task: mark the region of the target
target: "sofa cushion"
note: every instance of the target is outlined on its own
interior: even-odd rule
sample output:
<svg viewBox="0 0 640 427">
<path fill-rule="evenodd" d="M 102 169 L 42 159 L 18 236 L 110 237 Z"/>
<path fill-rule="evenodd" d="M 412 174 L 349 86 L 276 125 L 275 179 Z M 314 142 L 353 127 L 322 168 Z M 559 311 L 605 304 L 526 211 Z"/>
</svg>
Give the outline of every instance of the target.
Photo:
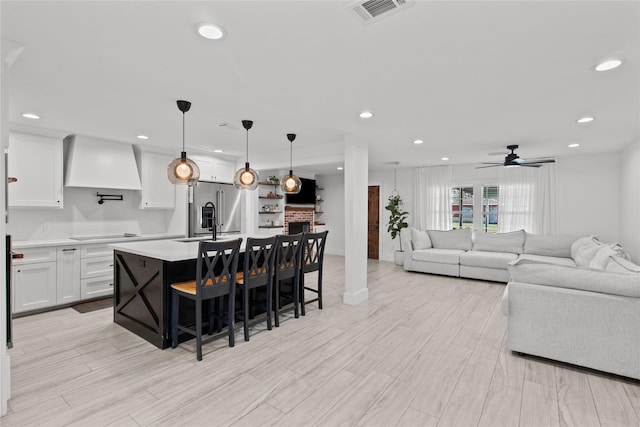
<svg viewBox="0 0 640 427">
<path fill-rule="evenodd" d="M 514 231 L 515 232 L 493 234 L 480 232 L 474 232 L 473 237 L 473 250 L 491 252 L 511 253 L 518 254 L 523 253 L 523 248 L 525 240 L 525 234 L 524 230 Z"/>
<path fill-rule="evenodd" d="M 460 265 L 500 269 L 507 270 L 508 263 L 517 260 L 518 255 L 511 253 L 471 250 L 460 255 Z"/>
<path fill-rule="evenodd" d="M 453 249 L 466 251 L 472 249 L 472 244 L 471 229 L 466 228 L 447 231 L 431 230 L 427 230 L 432 243 L 433 248 L 442 249 Z"/>
<path fill-rule="evenodd" d="M 564 257 L 545 256 L 539 255 L 527 254 L 523 254 L 518 257 L 518 259 L 526 260 L 539 263 L 562 265 L 574 267 L 577 265 L 572 258 Z"/>
<path fill-rule="evenodd" d="M 418 250 L 414 250 L 412 256 L 413 260 L 418 261 L 423 261 L 436 263 L 449 264 L 459 264 L 459 256 L 465 252 L 463 250 L 447 249 L 440 249 L 432 248 L 430 249 Z"/>
<path fill-rule="evenodd" d="M 571 256 L 579 267 L 587 267 L 596 254 L 599 249 L 603 247 L 603 243 L 593 236 L 586 236 L 576 240 L 571 247 Z"/>
<path fill-rule="evenodd" d="M 425 229 L 424 231 L 418 230 L 412 227 L 411 230 L 411 238 L 413 245 L 414 250 L 427 249 L 431 248 L 432 244 L 428 233 Z"/>
<path fill-rule="evenodd" d="M 525 240 L 523 253 L 527 254 L 566 258 L 571 257 L 571 245 L 576 240 L 575 237 L 561 236 L 549 236 L 525 233 Z"/>
<path fill-rule="evenodd" d="M 527 260 L 520 260 L 509 264 L 510 280 L 516 282 L 573 289 L 630 297 L 640 298 L 640 273 L 625 274 L 595 270 L 584 268 L 538 263 Z"/>
</svg>

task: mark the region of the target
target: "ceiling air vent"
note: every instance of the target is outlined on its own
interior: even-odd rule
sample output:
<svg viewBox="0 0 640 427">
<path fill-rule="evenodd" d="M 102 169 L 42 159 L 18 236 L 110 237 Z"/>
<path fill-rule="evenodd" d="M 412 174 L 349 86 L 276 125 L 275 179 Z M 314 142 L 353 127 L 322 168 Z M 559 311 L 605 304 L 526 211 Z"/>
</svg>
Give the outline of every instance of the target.
<svg viewBox="0 0 640 427">
<path fill-rule="evenodd" d="M 415 0 L 369 0 L 362 2 L 362 1 L 352 4 L 348 7 L 361 22 L 367 23 L 375 22 L 400 10 L 406 9 L 406 8 L 415 4 Z"/>
</svg>

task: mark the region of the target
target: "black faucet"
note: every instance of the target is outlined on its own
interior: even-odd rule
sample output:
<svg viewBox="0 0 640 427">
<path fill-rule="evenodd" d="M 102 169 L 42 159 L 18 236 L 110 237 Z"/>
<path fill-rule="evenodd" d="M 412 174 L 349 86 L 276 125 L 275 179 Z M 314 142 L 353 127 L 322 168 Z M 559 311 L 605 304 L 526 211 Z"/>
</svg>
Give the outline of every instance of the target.
<svg viewBox="0 0 640 427">
<path fill-rule="evenodd" d="M 211 218 L 207 218 L 206 222 L 212 226 L 208 228 L 212 232 L 212 240 L 215 241 L 217 240 L 217 216 L 216 209 L 215 205 L 211 202 L 207 202 L 203 207 L 203 217 L 206 212 L 210 210 L 212 215 Z M 203 224 L 205 221 L 205 218 L 203 218 Z M 210 224 L 209 219 L 211 221 Z"/>
</svg>

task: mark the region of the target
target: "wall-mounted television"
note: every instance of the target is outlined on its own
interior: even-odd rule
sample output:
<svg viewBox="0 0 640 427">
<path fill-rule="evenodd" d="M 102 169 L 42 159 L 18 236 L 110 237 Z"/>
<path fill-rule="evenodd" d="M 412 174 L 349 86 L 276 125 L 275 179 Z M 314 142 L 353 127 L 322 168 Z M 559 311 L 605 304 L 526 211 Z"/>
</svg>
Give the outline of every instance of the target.
<svg viewBox="0 0 640 427">
<path fill-rule="evenodd" d="M 316 201 L 316 180 L 310 179 L 300 178 L 301 182 L 301 191 L 297 194 L 286 194 L 285 197 L 286 204 L 315 205 Z"/>
</svg>

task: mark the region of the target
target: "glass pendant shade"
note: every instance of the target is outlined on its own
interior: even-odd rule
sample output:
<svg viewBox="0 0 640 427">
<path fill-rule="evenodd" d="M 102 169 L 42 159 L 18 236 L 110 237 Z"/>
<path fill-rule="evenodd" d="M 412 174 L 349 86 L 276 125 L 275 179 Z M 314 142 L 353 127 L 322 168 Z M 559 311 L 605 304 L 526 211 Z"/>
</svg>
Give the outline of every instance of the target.
<svg viewBox="0 0 640 427">
<path fill-rule="evenodd" d="M 290 167 L 289 174 L 285 176 L 281 179 L 280 187 L 284 194 L 297 194 L 301 191 L 302 185 L 301 180 L 297 176 L 293 174 L 292 167 L 292 144 L 296 137 L 296 134 L 287 134 L 287 138 L 290 143 Z"/>
<path fill-rule="evenodd" d="M 187 157 L 185 149 L 185 113 L 190 110 L 191 105 L 190 101 L 178 100 L 177 103 L 178 108 L 182 113 L 183 128 L 182 143 L 182 149 L 181 156 L 173 160 L 168 166 L 167 171 L 168 179 L 174 184 L 194 186 L 197 183 L 200 176 L 200 171 L 198 165 L 193 161 Z"/>
<path fill-rule="evenodd" d="M 251 168 L 248 159 L 248 134 L 254 122 L 250 120 L 243 120 L 242 123 L 246 131 L 246 158 L 245 167 L 237 170 L 234 176 L 234 186 L 239 189 L 255 190 L 257 188 L 259 180 L 259 176 L 257 172 Z"/>
<path fill-rule="evenodd" d="M 167 169 L 168 178 L 172 184 L 192 185 L 196 184 L 200 175 L 200 170 L 196 163 L 190 159 L 186 157 L 186 152 L 182 152 L 181 157 L 173 160 L 169 165 Z"/>
<path fill-rule="evenodd" d="M 234 176 L 234 185 L 236 188 L 243 189 L 253 190 L 257 188 L 259 179 L 258 173 L 254 170 L 249 167 L 249 163 L 247 162 L 244 167 L 237 170 Z"/>
<path fill-rule="evenodd" d="M 287 175 L 281 179 L 281 184 L 280 186 L 282 191 L 287 194 L 298 194 L 302 187 L 301 181 L 297 176 L 293 174 L 292 170 L 290 170 L 288 175 Z"/>
</svg>

